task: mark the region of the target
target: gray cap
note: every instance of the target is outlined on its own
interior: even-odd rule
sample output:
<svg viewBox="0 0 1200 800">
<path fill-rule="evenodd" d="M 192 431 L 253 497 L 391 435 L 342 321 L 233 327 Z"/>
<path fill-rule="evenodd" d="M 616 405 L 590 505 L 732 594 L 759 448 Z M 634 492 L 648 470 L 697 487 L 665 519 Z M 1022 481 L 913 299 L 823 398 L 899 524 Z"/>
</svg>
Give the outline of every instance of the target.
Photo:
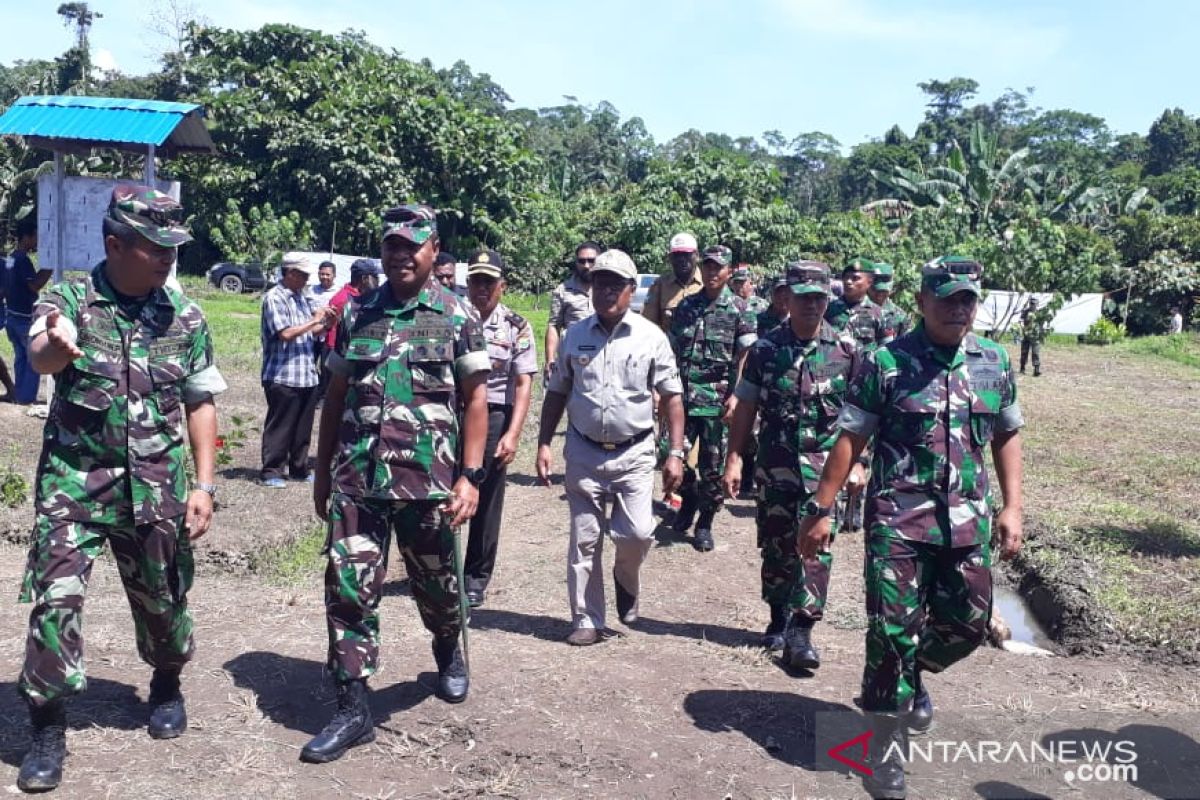
<svg viewBox="0 0 1200 800">
<path fill-rule="evenodd" d="M 628 280 L 636 280 L 637 276 L 636 267 L 630 256 L 620 250 L 610 248 L 599 255 L 591 271 L 593 277 L 600 272 L 612 272 Z"/>
</svg>

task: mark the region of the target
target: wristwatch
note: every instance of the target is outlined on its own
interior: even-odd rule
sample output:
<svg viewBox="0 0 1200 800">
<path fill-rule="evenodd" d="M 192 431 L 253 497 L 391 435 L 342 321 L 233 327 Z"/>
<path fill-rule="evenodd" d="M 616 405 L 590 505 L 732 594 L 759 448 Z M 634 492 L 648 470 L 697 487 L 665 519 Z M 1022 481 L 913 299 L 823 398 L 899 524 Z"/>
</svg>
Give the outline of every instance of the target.
<svg viewBox="0 0 1200 800">
<path fill-rule="evenodd" d="M 686 460 L 687 456 L 687 451 L 682 449 L 673 449 L 669 451 L 668 456 L 671 457 L 677 458 L 681 460 Z"/>
<path fill-rule="evenodd" d="M 803 516 L 810 517 L 824 518 L 830 516 L 833 508 L 832 504 L 824 507 L 817 504 L 816 499 L 810 499 L 801 509 Z"/>
<path fill-rule="evenodd" d="M 210 495 L 211 498 L 215 499 L 217 491 L 217 487 L 215 484 L 199 482 L 193 482 L 193 489 L 204 492 Z"/>
<path fill-rule="evenodd" d="M 474 486 L 477 488 L 482 484 L 486 476 L 486 470 L 482 466 L 478 467 L 464 467 L 461 474 Z"/>
</svg>

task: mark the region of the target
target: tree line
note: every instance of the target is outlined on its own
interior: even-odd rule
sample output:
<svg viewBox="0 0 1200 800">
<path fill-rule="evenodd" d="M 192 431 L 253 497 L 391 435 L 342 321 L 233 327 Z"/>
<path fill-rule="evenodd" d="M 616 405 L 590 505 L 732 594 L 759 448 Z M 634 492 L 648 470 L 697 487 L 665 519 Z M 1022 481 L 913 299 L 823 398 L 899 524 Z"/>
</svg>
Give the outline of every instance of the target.
<svg viewBox="0 0 1200 800">
<path fill-rule="evenodd" d="M 182 181 L 198 244 L 182 251 L 183 269 L 200 272 L 217 260 L 266 259 L 286 248 L 373 253 L 381 208 L 414 197 L 438 207 L 444 247 L 460 254 L 482 244 L 500 249 L 516 270 L 511 282 L 528 291 L 543 292 L 564 275 L 574 245 L 587 238 L 627 250 L 645 273 L 663 269 L 665 242 L 676 230 L 690 230 L 703 242 L 722 242 L 764 275 L 797 257 L 818 257 L 836 264 L 860 254 L 895 264 L 901 290 L 915 288 L 918 265 L 933 255 L 955 251 L 984 261 L 990 288 L 1056 292 L 1110 291 L 1107 312 L 1136 333 L 1162 330 L 1171 304 L 1198 315 L 1194 296 L 1200 286 L 1200 120 L 1177 108 L 1164 110 L 1144 134 L 1113 132 L 1099 116 L 1068 109 L 1037 109 L 1033 89 L 1007 91 L 990 102 L 977 102 L 978 82 L 962 77 L 922 82 L 925 116 L 910 136 L 897 125 L 847 151 L 829 133 L 768 131 L 756 138 L 689 130 L 666 142 L 656 143 L 639 117 L 625 117 L 608 102 L 590 106 L 568 97 L 560 107 L 517 108 L 502 86 L 460 61 L 443 70 L 370 44 L 360 32 L 331 35 L 281 24 L 243 32 L 184 21 L 159 70 L 146 75 L 96 74 L 88 54 L 87 30 L 103 22 L 82 3 L 67 3 L 58 12 L 76 33 L 74 46 L 58 58 L 0 65 L 0 109 L 24 94 L 91 94 L 201 103 L 220 156 L 183 156 L 162 164 L 159 175 Z M 32 209 L 36 175 L 48 169 L 48 152 L 32 150 L 16 137 L 4 137 L 0 153 L 0 235 L 7 240 L 18 218 Z M 141 159 L 114 151 L 68 161 L 77 174 L 138 175 Z"/>
</svg>

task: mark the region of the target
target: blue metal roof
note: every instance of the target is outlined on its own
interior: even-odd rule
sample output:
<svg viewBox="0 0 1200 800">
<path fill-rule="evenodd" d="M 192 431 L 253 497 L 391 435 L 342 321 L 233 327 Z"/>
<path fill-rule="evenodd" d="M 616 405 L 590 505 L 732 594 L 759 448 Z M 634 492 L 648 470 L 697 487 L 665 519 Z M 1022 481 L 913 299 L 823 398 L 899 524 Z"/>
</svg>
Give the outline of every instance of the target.
<svg viewBox="0 0 1200 800">
<path fill-rule="evenodd" d="M 33 143 L 53 147 L 58 143 L 84 143 L 91 146 L 142 147 L 153 145 L 167 150 L 213 152 L 215 149 L 202 120 L 202 110 L 200 105 L 135 99 L 74 96 L 28 96 L 17 99 L 0 118 L 0 134 L 16 134 L 31 138 Z"/>
</svg>

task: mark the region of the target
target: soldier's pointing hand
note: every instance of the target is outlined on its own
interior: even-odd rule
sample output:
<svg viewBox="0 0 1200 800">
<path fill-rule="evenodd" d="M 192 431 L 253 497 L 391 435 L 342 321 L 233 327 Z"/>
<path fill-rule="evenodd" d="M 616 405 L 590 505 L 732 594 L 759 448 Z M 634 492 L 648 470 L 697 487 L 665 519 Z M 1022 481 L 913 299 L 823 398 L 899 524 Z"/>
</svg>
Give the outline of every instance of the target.
<svg viewBox="0 0 1200 800">
<path fill-rule="evenodd" d="M 70 322 L 61 318 L 61 311 L 53 310 L 46 315 L 46 332 L 50 345 L 60 352 L 68 355 L 73 359 L 81 357 L 83 353 L 76 344 L 77 333 Z"/>
</svg>

